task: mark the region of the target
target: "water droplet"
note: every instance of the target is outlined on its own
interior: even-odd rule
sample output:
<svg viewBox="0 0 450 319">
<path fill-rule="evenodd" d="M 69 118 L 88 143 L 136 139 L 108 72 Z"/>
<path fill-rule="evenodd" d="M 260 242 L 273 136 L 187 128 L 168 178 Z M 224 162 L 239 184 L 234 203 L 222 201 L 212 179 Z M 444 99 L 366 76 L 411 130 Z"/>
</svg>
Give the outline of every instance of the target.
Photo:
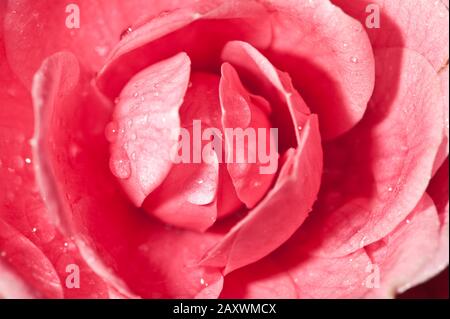
<svg viewBox="0 0 450 319">
<path fill-rule="evenodd" d="M 136 160 L 136 154 L 134 151 L 131 155 L 131 159 L 134 160 Z"/>
<path fill-rule="evenodd" d="M 25 158 L 25 163 L 27 164 L 31 164 L 31 159 L 29 158 Z"/>
<path fill-rule="evenodd" d="M 350 59 L 351 62 L 354 63 L 358 63 L 359 61 L 358 57 L 354 56 L 353 55 Z"/>
<path fill-rule="evenodd" d="M 120 36 L 120 40 L 121 40 L 126 36 L 128 35 L 133 31 L 131 27 L 126 28 L 123 32 L 122 32 Z"/>
<path fill-rule="evenodd" d="M 112 173 L 117 177 L 121 179 L 126 179 L 130 177 L 131 173 L 131 167 L 129 159 L 124 149 L 123 151 L 119 151 L 119 153 L 115 152 L 111 157 L 110 162 L 110 168 Z"/>
<path fill-rule="evenodd" d="M 188 88 L 191 88 L 193 85 L 192 81 L 189 81 L 188 86 Z"/>
<path fill-rule="evenodd" d="M 201 285 L 205 285 L 205 281 L 204 278 L 200 278 L 200 283 Z"/>
<path fill-rule="evenodd" d="M 343 45 L 344 48 L 347 48 L 348 47 L 348 43 L 344 42 Z"/>
<path fill-rule="evenodd" d="M 117 97 L 114 99 L 114 103 L 117 104 L 119 103 L 120 99 L 121 98 Z"/>
<path fill-rule="evenodd" d="M 197 182 L 199 184 L 203 184 L 204 182 L 204 180 L 202 179 L 198 179 Z"/>
<path fill-rule="evenodd" d="M 411 221 L 408 219 L 406 219 L 406 223 L 409 224 L 410 224 Z"/>
<path fill-rule="evenodd" d="M 388 189 L 389 192 L 392 192 L 393 190 L 392 186 L 391 188 L 390 186 Z"/>
<path fill-rule="evenodd" d="M 37 228 L 35 227 L 33 227 L 31 231 L 33 232 L 31 233 L 36 233 L 37 232 Z"/>
<path fill-rule="evenodd" d="M 136 91 L 133 95 L 133 97 L 138 97 L 139 93 L 137 92 Z"/>
<path fill-rule="evenodd" d="M 65 241 L 63 245 L 65 246 L 63 247 L 68 247 L 70 245 L 66 242 Z"/>
<path fill-rule="evenodd" d="M 298 130 L 300 131 L 304 128 L 302 126 L 298 126 Z"/>
</svg>

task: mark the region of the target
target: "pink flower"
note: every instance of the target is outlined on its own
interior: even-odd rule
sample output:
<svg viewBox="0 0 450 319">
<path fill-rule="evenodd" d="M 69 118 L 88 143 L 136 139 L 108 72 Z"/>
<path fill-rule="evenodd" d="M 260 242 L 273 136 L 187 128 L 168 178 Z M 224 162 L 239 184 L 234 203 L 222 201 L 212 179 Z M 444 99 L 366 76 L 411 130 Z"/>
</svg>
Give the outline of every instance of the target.
<svg viewBox="0 0 450 319">
<path fill-rule="evenodd" d="M 12 0 L 0 3 L 0 100 L 0 297 L 86 298 L 133 297 L 152 298 L 387 298 L 424 282 L 448 266 L 448 34 L 448 1 L 412 0 L 400 4 L 394 0 L 241 0 L 161 1 L 157 0 L 97 1 L 78 0 L 75 6 L 61 1 Z M 266 135 L 268 145 L 278 140 L 278 149 L 271 161 L 275 170 L 262 175 L 263 159 L 241 163 L 223 161 L 223 154 L 214 147 L 208 162 L 174 163 L 169 157 L 179 144 L 173 137 L 174 130 L 195 134 L 194 121 L 201 121 L 201 133 L 216 128 L 225 153 L 239 150 L 226 128 L 258 129 Z M 204 149 L 206 140 L 188 150 Z M 253 146 L 248 140 L 242 148 L 250 151 Z M 270 128 L 278 129 L 277 137 Z"/>
</svg>

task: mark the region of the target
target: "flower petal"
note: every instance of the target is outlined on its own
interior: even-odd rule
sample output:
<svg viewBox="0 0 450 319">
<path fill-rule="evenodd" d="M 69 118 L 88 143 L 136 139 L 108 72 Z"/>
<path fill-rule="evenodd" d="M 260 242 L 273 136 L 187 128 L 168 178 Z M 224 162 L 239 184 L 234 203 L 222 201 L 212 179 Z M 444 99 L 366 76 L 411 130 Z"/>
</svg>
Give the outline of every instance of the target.
<svg viewBox="0 0 450 319">
<path fill-rule="evenodd" d="M 131 76 L 149 65 L 182 51 L 186 52 L 191 59 L 194 70 L 218 71 L 220 67 L 220 52 L 225 43 L 234 39 L 241 39 L 249 42 L 259 47 L 267 47 L 271 38 L 271 30 L 266 11 L 261 4 L 254 1 L 225 2 L 221 1 L 200 1 L 188 7 L 165 13 L 135 27 L 133 25 L 132 31 L 120 41 L 98 75 L 98 84 L 102 91 L 109 96 L 114 98 Z"/>
<path fill-rule="evenodd" d="M 222 66 L 222 76 L 220 84 L 220 97 L 222 109 L 222 121 L 225 132 L 225 151 L 227 158 L 227 168 L 238 196 L 241 200 L 250 209 L 254 207 L 268 191 L 278 170 L 278 155 L 275 138 L 270 130 L 270 124 L 264 110 L 254 103 L 249 93 L 242 84 L 236 71 L 230 64 L 224 63 Z M 228 130 L 230 128 L 234 130 L 241 129 L 246 132 L 247 128 L 254 132 L 254 141 L 249 141 L 250 137 L 244 141 L 242 147 L 238 144 L 238 137 Z M 261 151 L 259 141 L 262 136 L 267 137 L 264 141 L 266 149 L 264 156 L 268 152 L 271 156 L 269 163 L 262 163 L 259 155 Z M 262 135 L 261 130 L 265 130 L 265 135 Z M 252 160 L 252 152 L 254 156 Z"/>
<path fill-rule="evenodd" d="M 62 50 L 72 51 L 80 61 L 81 65 L 92 74 L 100 69 L 112 48 L 119 42 L 121 34 L 132 24 L 166 10 L 171 10 L 181 5 L 185 6 L 190 4 L 191 0 L 166 0 L 162 1 L 148 0 L 131 0 L 127 1 L 115 0 L 99 0 L 94 2 L 87 0 L 80 0 L 73 3 L 62 1 L 57 2 L 46 0 L 37 2 L 28 0 L 8 1 L 5 23 L 5 45 L 8 59 L 15 74 L 30 88 L 32 78 L 44 59 L 52 54 Z M 79 28 L 73 23 L 79 9 Z"/>
<path fill-rule="evenodd" d="M 226 298 L 300 298 L 304 299 L 319 298 L 360 298 L 366 293 L 367 289 L 364 285 L 368 274 L 366 270 L 371 261 L 363 249 L 344 257 L 334 258 L 322 258 L 309 255 L 302 243 L 301 237 L 295 235 L 281 247 L 270 255 L 255 263 L 235 271 L 225 277 L 224 289 L 221 297 Z"/>
<path fill-rule="evenodd" d="M 350 1 L 344 0 L 332 0 L 332 2 L 342 8 L 345 12 L 359 20 L 363 24 L 367 26 L 367 21 L 371 19 L 371 15 L 380 13 L 379 22 L 379 27 L 367 27 L 366 30 L 370 38 L 373 48 L 377 49 L 395 47 L 403 47 L 411 49 L 420 53 L 432 64 L 436 71 L 440 70 L 448 61 L 449 34 L 448 21 L 449 17 L 448 8 L 441 1 L 429 0 L 413 0 L 403 3 L 393 0 L 375 0 L 371 1 L 361 0 Z"/>
<path fill-rule="evenodd" d="M 272 13 L 270 18 L 272 25 L 273 33 L 272 42 L 268 50 L 263 52 L 277 67 L 288 72 L 292 79 L 295 86 L 314 113 L 318 113 L 321 125 L 321 134 L 324 139 L 333 138 L 349 130 L 362 118 L 373 90 L 374 84 L 374 62 L 372 50 L 369 39 L 361 24 L 344 13 L 328 1 L 288 0 L 290 1 L 266 1 Z"/>
<path fill-rule="evenodd" d="M 372 260 L 373 264 L 379 268 L 380 280 L 380 287 L 369 292 L 368 296 L 389 297 L 394 297 L 397 293 L 401 293 L 413 286 L 430 278 L 429 275 L 425 276 L 423 269 L 429 267 L 429 263 L 433 258 L 439 243 L 439 221 L 436 209 L 430 197 L 426 194 L 415 209 L 402 224 L 401 224 L 390 234 L 385 238 L 380 241 L 366 247 L 368 253 Z"/>
<path fill-rule="evenodd" d="M 146 197 L 164 180 L 172 166 L 171 153 L 178 143 L 176 138 L 180 127 L 179 111 L 189 82 L 190 68 L 190 62 L 187 54 L 181 53 L 173 57 L 153 65 L 133 77 L 121 93 L 119 101 L 114 110 L 112 122 L 106 129 L 110 135 L 111 149 L 110 165 L 112 173 L 116 176 L 133 203 L 137 206 L 141 206 Z"/>
<path fill-rule="evenodd" d="M 46 157 L 59 190 L 58 195 L 62 207 L 66 207 L 76 245 L 89 264 L 109 286 L 109 295 L 116 296 L 124 295 L 134 297 L 138 294 L 143 297 L 178 297 L 191 298 L 200 294 L 214 296 L 220 295 L 222 277 L 217 269 L 196 266 L 201 257 L 217 240 L 216 235 L 210 234 L 200 234 L 171 228 L 163 225 L 131 205 L 127 197 L 122 194 L 120 186 L 108 168 L 108 146 L 103 130 L 112 112 L 112 106 L 86 81 L 82 70 L 80 80 L 75 89 L 47 100 L 45 104 L 52 107 L 53 111 L 43 113 L 52 116 L 51 120 L 45 120 L 50 124 L 47 139 L 52 146 L 47 151 Z M 52 65 L 76 62 L 74 57 L 69 58 L 65 52 L 49 58 L 58 60 L 47 64 Z M 57 72 L 58 69 L 43 67 L 44 70 Z M 74 70 L 73 66 L 65 65 L 64 70 Z M 63 122 L 66 129 L 60 129 Z"/>
<path fill-rule="evenodd" d="M 281 169 L 280 175 L 275 185 L 266 196 L 248 215 L 232 228 L 220 242 L 208 251 L 201 264 L 206 266 L 223 267 L 225 274 L 256 261 L 260 259 L 278 247 L 288 239 L 303 222 L 307 216 L 315 200 L 319 188 L 322 168 L 322 156 L 317 118 L 313 114 L 307 121 L 300 136 L 300 143 L 297 149 L 288 151 L 285 162 Z M 278 214 L 272 214 L 275 210 Z"/>
<path fill-rule="evenodd" d="M 28 142 L 32 134 L 33 126 L 33 109 L 30 94 L 13 74 L 6 62 L 4 55 L 3 46 L 0 46 L 0 71 L 2 75 L 0 86 L 0 99 L 4 102 L 0 108 L 0 161 L 0 219 L 4 225 L 8 225 L 8 233 L 4 230 L 1 234 L 14 233 L 14 240 L 8 237 L 5 243 L 5 252 L 21 245 L 20 250 L 25 261 L 34 260 L 33 264 L 27 263 L 23 264 L 15 257 L 14 263 L 9 263 L 7 258 L 1 262 L 18 276 L 8 277 L 12 279 L 25 280 L 29 277 L 43 278 L 46 282 L 42 284 L 37 284 L 32 287 L 32 292 L 38 296 L 47 296 L 73 298 L 93 298 L 100 297 L 104 298 L 108 296 L 109 286 L 99 277 L 92 270 L 86 263 L 80 253 L 74 246 L 71 239 L 62 235 L 59 229 L 52 223 L 54 220 L 45 206 L 39 192 L 39 187 L 36 182 L 34 168 L 37 159 L 33 156 Z M 65 270 L 68 264 L 78 265 L 81 275 L 79 289 L 70 289 L 64 283 L 70 274 Z M 58 276 L 51 280 L 47 277 L 52 274 Z M 11 291 L 2 291 L 8 295 Z M 34 268 L 28 270 L 29 265 Z"/>
<path fill-rule="evenodd" d="M 408 49 L 393 48 L 376 51 L 377 75 L 377 83 L 367 116 L 357 127 L 341 139 L 327 146 L 325 158 L 327 159 L 322 194 L 308 227 L 310 232 L 305 239 L 313 246 L 319 246 L 316 253 L 327 256 L 342 256 L 380 239 L 395 229 L 398 224 L 413 210 L 423 195 L 432 175 L 433 165 L 442 137 L 442 102 L 439 82 L 435 72 L 429 63 L 420 55 Z M 396 60 L 401 55 L 401 61 Z"/>
</svg>

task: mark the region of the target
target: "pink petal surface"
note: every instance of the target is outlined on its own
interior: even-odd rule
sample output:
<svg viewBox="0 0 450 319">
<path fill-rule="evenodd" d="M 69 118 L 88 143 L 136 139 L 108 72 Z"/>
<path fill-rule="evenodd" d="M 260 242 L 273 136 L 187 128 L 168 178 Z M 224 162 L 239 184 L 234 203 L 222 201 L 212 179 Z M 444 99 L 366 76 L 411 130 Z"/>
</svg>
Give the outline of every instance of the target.
<svg viewBox="0 0 450 319">
<path fill-rule="evenodd" d="M 80 15 L 80 28 L 66 28 L 66 19 L 70 16 L 70 12 L 66 12 L 66 7 L 72 2 L 47 0 L 41 1 L 15 0 L 8 1 L 5 22 L 5 45 L 8 59 L 14 71 L 26 86 L 30 88 L 32 78 L 43 60 L 50 55 L 61 50 L 69 50 L 77 56 L 84 68 L 93 74 L 100 69 L 112 48 L 119 42 L 121 34 L 133 23 L 166 10 L 170 10 L 180 6 L 189 5 L 191 1 L 169 0 L 170 1 L 140 0 L 123 1 L 119 0 L 79 1 L 73 3 L 79 7 Z"/>
<path fill-rule="evenodd" d="M 36 159 L 32 155 L 30 145 L 27 141 L 31 138 L 33 126 L 33 109 L 30 95 L 5 63 L 3 46 L 0 51 L 1 87 L 8 89 L 0 90 L 0 97 L 3 102 L 0 112 L 0 166 L 0 208 L 0 220 L 3 226 L 1 243 L 4 254 L 1 263 L 17 275 L 13 278 L 25 281 L 29 284 L 32 293 L 38 296 L 76 298 L 84 298 L 109 297 L 109 286 L 95 274 L 75 247 L 72 239 L 62 235 L 59 229 L 52 224 L 53 219 L 41 199 L 33 168 Z M 80 279 L 80 289 L 68 289 L 64 283 L 68 275 L 65 268 L 69 264 L 77 264 L 82 275 Z M 8 290 L 1 293 L 8 295 Z"/>
<path fill-rule="evenodd" d="M 58 107 L 67 106 L 61 103 L 68 97 L 77 84 L 80 74 L 77 60 L 71 53 L 61 52 L 54 55 L 45 60 L 33 79 L 32 94 L 35 116 L 34 137 L 29 141 L 32 148 L 37 182 L 42 197 L 48 211 L 49 220 L 66 236 L 70 236 L 70 242 L 59 243 L 64 246 L 63 251 L 69 249 L 78 249 L 81 256 L 95 272 L 107 280 L 110 288 L 119 292 L 126 296 L 132 296 L 123 282 L 109 269 L 105 266 L 95 253 L 93 247 L 77 233 L 71 214 L 70 207 L 64 199 L 67 195 L 58 181 L 63 177 L 53 168 L 53 162 L 63 161 L 63 156 L 55 156 L 54 152 L 60 137 L 60 129 L 63 119 L 56 116 Z M 89 274 L 91 284 L 108 291 L 109 287 L 93 274 Z M 58 264 L 63 261 L 74 259 L 58 252 L 53 258 L 57 258 Z M 79 151 L 74 149 L 72 145 L 71 155 Z M 105 297 L 106 294 L 97 297 Z M 76 296 L 78 291 L 74 290 Z"/>
<path fill-rule="evenodd" d="M 201 264 L 210 266 L 223 267 L 225 274 L 262 258 L 287 240 L 303 222 L 311 209 L 319 187 L 322 165 L 322 154 L 320 146 L 320 135 L 318 129 L 317 117 L 313 115 L 307 120 L 300 136 L 300 143 L 297 149 L 292 149 L 288 152 L 286 161 L 282 167 L 277 181 L 275 185 L 261 202 L 243 219 L 230 230 L 223 239 L 208 252 Z M 272 214 L 275 210 L 278 214 Z"/>
<path fill-rule="evenodd" d="M 444 99 L 444 103 L 442 104 L 444 108 L 444 118 L 443 116 L 444 124 L 444 134 L 439 151 L 436 157 L 434 168 L 434 173 L 438 169 L 444 161 L 445 161 L 449 154 L 449 69 L 448 65 L 439 71 L 438 74 L 441 84 L 441 88 Z"/>
<path fill-rule="evenodd" d="M 331 1 L 339 6 L 347 13 L 365 24 L 369 16 L 375 8 L 380 14 L 379 21 L 379 28 L 365 28 L 375 49 L 394 47 L 405 47 L 413 50 L 423 55 L 440 75 L 442 83 L 445 102 L 444 108 L 446 123 L 445 135 L 443 139 L 441 149 L 437 157 L 435 168 L 436 170 L 448 154 L 448 84 L 449 32 L 448 25 L 449 21 L 448 2 L 429 0 L 413 0 L 403 4 L 393 0 L 378 0 L 374 1 L 358 0 L 354 1 L 335 0 Z"/>
<path fill-rule="evenodd" d="M 20 277 L 18 275 L 12 268 L 0 259 L 0 299 L 31 299 L 39 297 L 27 283 Z"/>
<path fill-rule="evenodd" d="M 74 90 L 65 95 L 58 95 L 58 99 L 50 99 L 46 103 L 54 101 L 53 110 L 53 119 L 50 123 L 48 141 L 52 141 L 47 157 L 62 194 L 59 200 L 69 208 L 67 212 L 70 216 L 75 235 L 75 243 L 90 263 L 107 281 L 116 296 L 121 295 L 148 297 L 177 297 L 192 298 L 198 295 L 216 296 L 220 293 L 222 277 L 216 269 L 196 266 L 201 257 L 216 241 L 216 235 L 204 235 L 173 229 L 151 219 L 141 211 L 131 206 L 126 196 L 121 195 L 120 187 L 108 167 L 108 145 L 103 132 L 112 111 L 111 105 L 83 80 L 85 74 L 81 72 L 81 79 Z M 75 57 L 70 58 L 65 54 L 59 54 L 50 59 L 60 59 L 60 63 L 74 61 Z M 66 129 L 62 131 L 57 123 L 65 123 Z M 65 70 L 73 70 L 73 66 L 66 65 Z M 86 119 L 95 119 L 92 123 Z"/>
<path fill-rule="evenodd" d="M 181 53 L 173 57 L 153 65 L 134 76 L 121 93 L 113 114 L 112 125 L 105 128 L 112 131 L 105 133 L 112 135 L 109 139 L 111 143 L 111 150 L 110 167 L 114 175 L 119 178 L 120 183 L 131 200 L 137 206 L 141 206 L 146 197 L 162 182 L 169 172 L 172 166 L 171 153 L 178 142 L 176 138 L 180 126 L 179 111 L 189 82 L 190 70 L 190 62 L 187 54 Z"/>
<path fill-rule="evenodd" d="M 268 20 L 264 19 L 267 14 L 262 5 L 254 1 L 225 2 L 221 1 L 200 1 L 190 6 L 171 12 L 167 12 L 148 21 L 132 27 L 133 31 L 123 38 L 116 47 L 99 74 L 98 83 L 103 92 L 112 97 L 116 96 L 120 90 L 133 74 L 147 66 L 173 55 L 181 51 L 187 52 L 192 61 L 193 69 L 198 70 L 219 70 L 220 64 L 220 52 L 224 44 L 230 40 L 241 39 L 260 47 L 267 47 L 271 38 L 271 30 Z"/>
<path fill-rule="evenodd" d="M 229 177 L 224 164 L 219 164 L 218 159 L 223 157 L 223 154 L 212 154 L 211 163 L 204 162 L 201 158 L 201 163 L 188 163 L 174 164 L 169 174 L 161 185 L 147 197 L 144 207 L 148 213 L 156 216 L 168 224 L 195 230 L 204 231 L 214 223 L 218 216 L 223 216 L 235 211 L 242 203 L 235 194 L 234 187 L 231 183 L 221 182 Z M 200 121 L 202 131 L 197 133 L 202 135 L 205 129 L 212 128 L 222 131 L 222 126 L 220 122 L 219 77 L 215 75 L 201 72 L 194 72 L 191 77 L 191 81 L 182 106 L 180 110 L 181 124 L 190 134 L 189 145 L 189 159 L 193 161 L 194 151 L 202 152 L 202 147 L 207 147 L 207 142 L 197 143 L 194 139 L 194 121 Z M 225 202 L 227 207 L 222 206 Z"/>
<path fill-rule="evenodd" d="M 317 298 L 357 298 L 362 296 L 368 291 L 364 285 L 368 274 L 366 270 L 371 261 L 363 249 L 344 257 L 334 258 L 322 258 L 309 255 L 308 250 L 303 246 L 301 237 L 295 235 L 280 248 L 260 261 L 233 272 L 225 277 L 224 289 L 220 297 L 227 298 L 302 298 L 306 299 Z"/>
<path fill-rule="evenodd" d="M 230 160 L 227 164 L 227 168 L 230 175 L 238 196 L 241 200 L 249 208 L 253 208 L 263 197 L 270 187 L 278 169 L 278 153 L 276 153 L 276 157 L 269 159 L 277 163 L 262 163 L 260 158 L 258 158 L 258 149 L 259 145 L 253 145 L 247 139 L 243 148 L 238 149 L 237 138 L 225 131 L 225 148 Z M 265 155 L 269 152 L 277 152 L 275 137 L 271 135 L 269 122 L 267 116 L 259 106 L 253 102 L 249 93 L 242 84 L 236 71 L 230 64 L 224 63 L 222 66 L 222 75 L 220 85 L 220 97 L 222 109 L 222 119 L 223 127 L 235 129 L 239 128 L 245 130 L 250 127 L 255 133 L 255 144 L 257 143 L 261 129 L 265 129 L 266 143 L 266 150 Z M 244 162 L 240 163 L 239 154 L 236 153 L 244 151 L 243 158 Z M 248 152 L 255 154 L 254 163 L 249 160 L 251 156 Z M 270 147 L 275 148 L 270 151 Z"/>
<path fill-rule="evenodd" d="M 304 245 L 304 240 L 302 228 L 281 248 L 262 260 L 231 273 L 225 279 L 224 289 L 220 297 L 225 298 L 293 298 L 332 298 L 391 297 L 409 287 L 428 278 L 423 276 L 423 269 L 429 269 L 429 263 L 435 254 L 438 243 L 439 229 L 439 219 L 433 203 L 429 197 L 425 196 L 411 214 L 391 233 L 381 240 L 375 243 L 348 255 L 337 258 L 323 258 L 309 255 L 312 251 Z M 368 286 L 375 283 L 370 276 L 374 274 L 374 269 L 379 272 L 380 286 Z M 369 257 L 364 251 L 369 251 Z M 428 272 L 428 276 L 434 272 Z M 263 274 L 265 269 L 269 270 Z"/>
<path fill-rule="evenodd" d="M 231 41 L 226 44 L 222 53 L 222 57 L 225 61 L 229 61 L 234 66 L 242 73 L 247 80 L 251 78 L 252 85 L 258 92 L 269 100 L 274 110 L 272 119 L 278 127 L 281 132 L 280 144 L 287 144 L 285 140 L 292 144 L 284 147 L 285 148 L 299 143 L 301 129 L 306 117 L 310 114 L 309 109 L 299 94 L 293 86 L 289 75 L 278 70 L 255 48 L 249 44 L 241 41 Z M 282 132 L 290 129 L 288 133 Z M 295 138 L 292 140 L 291 135 Z"/>
<path fill-rule="evenodd" d="M 429 264 L 425 271 L 425 276 L 430 277 L 430 274 L 436 274 L 447 266 L 448 268 L 449 258 L 449 162 L 448 157 L 441 166 L 431 181 L 428 187 L 427 192 L 431 197 L 436 206 L 440 222 L 440 237 L 438 249 L 433 259 Z"/>
<path fill-rule="evenodd" d="M 342 8 L 345 12 L 354 17 L 364 24 L 369 14 L 366 10 L 369 4 L 375 5 L 380 13 L 380 24 L 379 28 L 365 28 L 375 49 L 394 47 L 405 47 L 416 51 L 424 56 L 433 66 L 436 71 L 440 70 L 448 61 L 449 31 L 448 25 L 449 17 L 448 9 L 442 1 L 428 0 L 412 0 L 404 3 L 394 0 L 377 0 L 373 1 L 359 0 L 352 1 L 340 0 L 332 0 L 332 2 Z"/>
<path fill-rule="evenodd" d="M 17 271 L 28 284 L 41 293 L 43 297 L 52 298 L 59 298 L 63 297 L 63 293 L 59 277 L 54 267 L 42 251 L 22 235 L 5 222 L 0 219 L 0 249 L 2 262 L 6 261 L 11 267 Z"/>
<path fill-rule="evenodd" d="M 216 195 L 219 176 L 219 166 L 217 160 L 212 164 L 183 164 L 174 166 L 162 185 L 151 194 L 147 199 L 144 205 L 145 210 L 168 224 L 184 228 L 200 231 L 204 231 L 208 228 L 216 221 L 217 215 Z"/>
<path fill-rule="evenodd" d="M 368 37 L 362 25 L 344 13 L 328 1 L 289 1 L 267 1 L 267 5 L 272 12 L 270 19 L 273 31 L 272 42 L 269 49 L 263 53 L 279 68 L 288 72 L 308 105 L 314 112 L 319 114 L 322 135 L 324 139 L 334 138 L 353 127 L 363 116 L 374 86 L 374 63 L 372 51 Z"/>
<path fill-rule="evenodd" d="M 397 48 L 376 51 L 377 73 L 377 84 L 367 115 L 361 123 L 345 137 L 327 146 L 325 156 L 327 160 L 322 193 L 317 210 L 308 226 L 309 232 L 305 239 L 313 246 L 319 246 L 317 253 L 328 256 L 342 256 L 380 239 L 392 231 L 413 209 L 422 197 L 431 178 L 433 165 L 442 137 L 442 102 L 439 82 L 435 72 L 429 63 L 420 55 L 410 50 Z M 395 64 L 399 55 L 403 56 L 400 64 Z"/>
<path fill-rule="evenodd" d="M 439 220 L 435 205 L 429 196 L 425 195 L 411 214 L 390 234 L 380 241 L 366 247 L 368 253 L 372 260 L 373 264 L 377 266 L 380 272 L 380 287 L 372 289 L 367 295 L 371 297 L 389 297 L 393 298 L 397 293 L 401 293 L 409 288 L 430 278 L 430 273 L 426 277 L 423 269 L 429 268 L 429 263 L 434 256 L 439 244 Z"/>
</svg>

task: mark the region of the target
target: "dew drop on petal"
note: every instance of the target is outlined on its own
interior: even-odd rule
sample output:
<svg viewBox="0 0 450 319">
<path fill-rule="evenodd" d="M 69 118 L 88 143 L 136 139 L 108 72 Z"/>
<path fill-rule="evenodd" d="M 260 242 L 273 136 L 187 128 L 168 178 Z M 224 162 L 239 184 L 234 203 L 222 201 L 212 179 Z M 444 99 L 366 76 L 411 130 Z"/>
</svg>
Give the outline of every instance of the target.
<svg viewBox="0 0 450 319">
<path fill-rule="evenodd" d="M 133 31 L 131 27 L 126 28 L 121 34 L 120 37 L 121 41 L 122 39 Z"/>
<path fill-rule="evenodd" d="M 105 129 L 105 136 L 108 141 L 112 143 L 116 141 L 118 133 L 118 126 L 116 122 L 112 121 L 113 122 L 108 123 Z"/>
<path fill-rule="evenodd" d="M 356 64 L 356 63 L 360 62 L 359 61 L 358 57 L 354 56 L 353 55 L 350 59 L 351 62 Z"/>
<path fill-rule="evenodd" d="M 121 179 L 126 179 L 130 177 L 131 173 L 131 167 L 129 159 L 124 149 L 118 153 L 113 153 L 110 159 L 110 168 L 112 173 L 117 177 Z"/>
</svg>

